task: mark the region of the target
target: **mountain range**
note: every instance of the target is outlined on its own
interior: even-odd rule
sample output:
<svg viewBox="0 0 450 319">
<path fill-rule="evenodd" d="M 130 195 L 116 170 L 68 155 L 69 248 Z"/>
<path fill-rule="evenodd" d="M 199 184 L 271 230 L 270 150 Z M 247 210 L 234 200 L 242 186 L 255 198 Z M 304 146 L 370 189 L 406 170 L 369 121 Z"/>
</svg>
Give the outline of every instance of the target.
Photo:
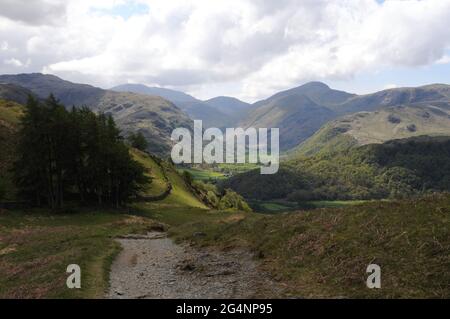
<svg viewBox="0 0 450 319">
<path fill-rule="evenodd" d="M 23 96 L 27 96 L 30 92 L 43 99 L 52 94 L 67 107 L 78 106 L 76 107 L 86 106 L 95 111 L 112 115 L 121 129 L 127 134 L 138 131 L 142 132 L 149 142 L 149 151 L 159 155 L 166 155 L 170 152 L 171 142 L 170 138 L 172 130 L 178 127 L 192 128 L 192 121 L 187 115 L 172 103 L 156 95 L 152 96 L 134 93 L 106 90 L 83 84 L 78 84 L 63 80 L 55 76 L 35 73 L 36 74 L 0 75 L 0 84 L 3 83 L 2 88 L 5 98 L 8 94 L 13 98 L 6 98 L 20 103 L 24 102 Z M 14 98 L 13 94 L 17 95 L 18 99 Z"/>
<path fill-rule="evenodd" d="M 312 144 L 319 139 L 324 145 L 337 135 L 345 134 L 355 136 L 355 144 L 381 143 L 390 139 L 427 134 L 450 134 L 450 127 L 448 120 L 448 112 L 450 108 L 450 86 L 439 84 L 431 85 L 415 88 L 401 88 L 386 90 L 372 94 L 362 95 L 357 95 L 335 90 L 320 82 L 312 82 L 305 85 L 286 91 L 278 93 L 268 99 L 254 104 L 254 108 L 249 117 L 240 124 L 245 127 L 280 127 L 280 146 L 282 150 L 286 151 L 295 147 L 301 151 L 303 147 L 310 149 Z M 391 117 L 399 117 L 401 122 L 393 121 Z M 321 130 L 323 126 L 336 119 L 336 121 Z M 322 136 L 313 136 L 317 133 Z M 367 113 L 378 112 L 374 114 Z"/>
<path fill-rule="evenodd" d="M 150 143 L 149 151 L 161 155 L 168 155 L 171 145 L 170 136 L 173 129 L 177 127 L 192 127 L 192 120 L 203 120 L 205 127 L 233 127 L 280 128 L 280 149 L 291 154 L 311 155 L 324 151 L 374 143 L 382 143 L 389 140 L 422 135 L 450 135 L 450 85 L 436 84 L 413 88 L 397 88 L 364 95 L 357 95 L 333 89 L 321 82 L 311 82 L 295 88 L 277 93 L 266 99 L 250 104 L 231 97 L 218 97 L 203 101 L 185 93 L 165 88 L 151 87 L 140 84 L 125 84 L 106 90 L 83 84 L 78 84 L 63 80 L 54 75 L 34 74 L 0 75 L 0 98 L 23 104 L 29 93 L 45 99 L 51 92 L 68 107 L 85 105 L 95 111 L 111 114 L 125 133 L 140 131 L 146 136 Z"/>
<path fill-rule="evenodd" d="M 111 90 L 121 92 L 129 92 L 142 94 L 159 96 L 172 102 L 187 114 L 194 120 L 202 120 L 205 127 L 216 127 L 223 128 L 233 126 L 238 122 L 242 115 L 250 109 L 251 105 L 235 98 L 222 96 L 211 99 L 206 101 L 202 101 L 182 92 L 164 88 L 154 87 L 150 87 L 140 84 L 125 84 L 111 88 Z"/>
</svg>

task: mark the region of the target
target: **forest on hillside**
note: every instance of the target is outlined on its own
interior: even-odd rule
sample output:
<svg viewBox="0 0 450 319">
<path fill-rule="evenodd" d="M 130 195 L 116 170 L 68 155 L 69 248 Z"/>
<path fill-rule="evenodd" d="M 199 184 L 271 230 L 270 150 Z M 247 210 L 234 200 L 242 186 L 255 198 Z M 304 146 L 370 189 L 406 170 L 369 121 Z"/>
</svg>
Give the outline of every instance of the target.
<svg viewBox="0 0 450 319">
<path fill-rule="evenodd" d="M 450 137 L 424 137 L 390 141 L 383 144 L 373 144 L 338 152 L 322 153 L 311 157 L 301 156 L 283 163 L 277 175 L 273 176 L 260 175 L 257 170 L 238 175 L 222 183 L 221 187 L 233 189 L 247 198 L 260 200 L 283 199 L 296 202 L 319 200 L 345 200 L 399 198 L 409 197 L 426 193 L 450 191 Z"/>
<path fill-rule="evenodd" d="M 64 206 L 65 200 L 75 200 L 85 203 L 95 202 L 99 204 L 110 204 L 117 207 L 124 204 L 150 181 L 144 174 L 144 169 L 142 165 L 132 159 L 127 146 L 111 116 L 96 114 L 87 108 L 73 108 L 70 112 L 52 94 L 43 102 L 30 96 L 25 108 L 18 134 L 17 157 L 13 169 L 15 183 L 18 188 L 19 196 L 39 206 L 43 205 L 55 208 Z"/>
</svg>

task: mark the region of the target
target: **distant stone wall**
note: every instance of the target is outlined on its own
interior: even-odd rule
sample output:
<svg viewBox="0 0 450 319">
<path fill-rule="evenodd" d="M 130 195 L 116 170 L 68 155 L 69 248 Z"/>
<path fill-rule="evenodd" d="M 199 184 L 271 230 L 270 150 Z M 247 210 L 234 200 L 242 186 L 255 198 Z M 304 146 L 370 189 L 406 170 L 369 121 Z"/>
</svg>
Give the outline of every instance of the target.
<svg viewBox="0 0 450 319">
<path fill-rule="evenodd" d="M 142 202 L 155 202 L 163 200 L 168 197 L 171 193 L 173 188 L 172 186 L 173 185 L 169 183 L 167 190 L 163 193 L 159 195 L 151 196 L 138 196 L 137 201 Z"/>
<path fill-rule="evenodd" d="M 137 197 L 137 201 L 142 202 L 155 202 L 163 200 L 169 196 L 171 194 L 173 187 L 168 177 L 167 176 L 164 166 L 162 164 L 162 160 L 157 157 L 147 152 L 143 152 L 146 153 L 160 168 L 164 179 L 167 184 L 167 189 L 162 193 L 158 195 L 152 196 L 139 196 Z"/>
</svg>

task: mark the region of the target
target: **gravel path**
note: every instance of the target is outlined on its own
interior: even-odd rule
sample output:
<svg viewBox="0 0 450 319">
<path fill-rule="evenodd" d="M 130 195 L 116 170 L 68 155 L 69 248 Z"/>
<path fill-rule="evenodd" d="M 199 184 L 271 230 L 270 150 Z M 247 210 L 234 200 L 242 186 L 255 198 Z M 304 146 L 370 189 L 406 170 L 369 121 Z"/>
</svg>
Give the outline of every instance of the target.
<svg viewBox="0 0 450 319">
<path fill-rule="evenodd" d="M 110 277 L 110 289 L 106 297 L 111 298 L 141 299 L 168 298 L 176 299 L 181 298 L 266 298 L 279 296 L 280 291 L 279 286 L 270 279 L 268 275 L 258 270 L 257 263 L 247 251 L 237 250 L 224 252 L 211 249 L 198 249 L 188 246 L 177 245 L 163 233 L 150 233 L 146 236 L 131 236 L 117 240 L 124 248 L 112 265 Z"/>
</svg>

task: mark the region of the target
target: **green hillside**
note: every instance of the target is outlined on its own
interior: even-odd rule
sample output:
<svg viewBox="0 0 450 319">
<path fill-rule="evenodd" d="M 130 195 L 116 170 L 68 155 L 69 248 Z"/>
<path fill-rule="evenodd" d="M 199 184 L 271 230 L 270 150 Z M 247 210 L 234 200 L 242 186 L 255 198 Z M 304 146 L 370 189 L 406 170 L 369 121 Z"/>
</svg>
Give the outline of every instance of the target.
<svg viewBox="0 0 450 319">
<path fill-rule="evenodd" d="M 10 200 L 14 195 L 14 187 L 12 183 L 10 170 L 12 166 L 15 156 L 15 146 L 17 143 L 17 126 L 20 120 L 20 117 L 23 111 L 23 106 L 20 105 L 14 102 L 2 100 L 0 98 L 0 174 L 0 199 L 3 197 Z"/>
<path fill-rule="evenodd" d="M 173 166 L 166 162 L 152 157 L 145 153 L 135 150 L 131 150 L 133 157 L 146 168 L 146 172 L 147 176 L 151 177 L 152 182 L 143 193 L 142 196 L 157 197 L 163 194 L 171 187 L 170 194 L 162 200 L 155 201 L 159 205 L 168 205 L 175 206 L 194 207 L 208 209 L 203 202 L 198 198 L 196 196 L 177 171 Z"/>
<path fill-rule="evenodd" d="M 332 153 L 326 152 L 307 157 L 300 156 L 282 163 L 279 172 L 272 176 L 262 175 L 256 170 L 235 176 L 223 182 L 221 187 L 230 188 L 247 198 L 259 200 L 286 199 L 296 202 L 302 202 L 314 200 L 347 200 L 378 199 L 390 197 L 408 197 L 430 192 L 450 191 L 450 137 L 430 137 L 425 136 L 391 141 L 382 144 L 372 144 Z"/>
<path fill-rule="evenodd" d="M 173 130 L 180 127 L 190 128 L 192 125 L 192 121 L 172 103 L 157 96 L 150 96 L 133 93 L 106 91 L 92 109 L 107 114 L 111 114 L 122 131 L 126 134 L 139 131 L 145 136 L 149 144 L 148 150 L 153 154 L 157 154 L 161 156 L 165 156 L 170 153 L 172 143 L 170 139 Z"/>
<path fill-rule="evenodd" d="M 295 95 L 284 96 L 271 100 L 266 104 L 260 106 L 252 111 L 249 116 L 243 124 L 243 127 L 270 128 L 280 128 L 280 150 L 288 150 L 296 146 L 300 142 L 314 134 L 323 124 L 336 117 L 335 113 L 326 107 L 316 103 L 306 95 Z"/>
<path fill-rule="evenodd" d="M 137 150 L 131 150 L 133 157 L 145 167 L 147 171 L 146 174 L 151 178 L 152 182 L 144 192 L 143 196 L 155 197 L 159 196 L 168 190 L 169 185 L 171 185 L 171 190 L 169 195 L 157 203 L 176 205 L 180 205 L 203 208 L 207 208 L 193 193 L 193 192 L 174 168 L 166 162 L 150 156 Z M 12 177 L 10 172 L 15 156 L 15 147 L 17 144 L 17 137 L 16 135 L 20 121 L 20 117 L 23 111 L 23 106 L 13 102 L 0 99 L 0 148 L 2 151 L 0 153 L 0 191 L 6 199 L 12 199 L 15 188 L 12 183 Z M 151 97 L 146 97 L 146 99 L 151 99 Z"/>
<path fill-rule="evenodd" d="M 316 151 L 321 146 L 313 145 L 320 139 L 323 143 L 324 137 L 313 137 L 312 141 L 304 142 L 316 133 L 335 136 L 335 129 L 345 132 L 356 139 L 358 145 L 363 145 L 371 143 L 381 143 L 390 139 L 403 138 L 427 134 L 437 134 L 448 133 L 449 123 L 448 114 L 450 110 L 450 86 L 442 84 L 436 84 L 411 88 L 397 88 L 364 95 L 356 95 L 334 90 L 319 82 L 311 82 L 299 87 L 278 93 L 268 99 L 255 103 L 248 117 L 243 119 L 241 123 L 244 127 L 280 127 L 280 149 L 286 151 L 302 143 L 306 144 L 302 153 L 305 154 Z M 349 141 L 331 141 L 339 146 Z M 401 123 L 394 120 L 397 116 L 401 118 Z M 392 115 L 392 122 L 385 120 Z M 327 126 L 329 130 L 319 131 Z"/>
<path fill-rule="evenodd" d="M 202 246 L 208 244 L 226 248 L 235 247 L 251 248 L 263 263 L 265 269 L 271 272 L 286 288 L 286 297 L 301 298 L 449 298 L 450 266 L 450 237 L 448 233 L 450 226 L 450 194 L 445 194 L 418 199 L 386 202 L 381 201 L 342 208 L 330 208 L 276 215 L 240 214 L 233 217 L 217 215 L 215 221 L 199 214 L 195 215 L 196 223 L 186 223 L 172 230 L 177 238 L 192 240 Z M 367 275 L 366 270 L 369 264 L 378 264 L 381 268 L 381 289 L 367 289 L 366 284 Z M 205 233 L 204 237 L 199 238 L 192 235 L 199 230 Z"/>
<path fill-rule="evenodd" d="M 431 105 L 421 106 L 413 106 L 406 106 L 388 107 L 372 112 L 362 112 L 346 116 L 337 120 L 328 123 L 310 138 L 296 148 L 290 151 L 291 158 L 302 154 L 307 156 L 321 153 L 341 151 L 356 146 L 371 144 L 379 144 L 391 140 L 425 135 L 434 136 L 450 136 L 450 109 L 443 108 Z"/>
</svg>

